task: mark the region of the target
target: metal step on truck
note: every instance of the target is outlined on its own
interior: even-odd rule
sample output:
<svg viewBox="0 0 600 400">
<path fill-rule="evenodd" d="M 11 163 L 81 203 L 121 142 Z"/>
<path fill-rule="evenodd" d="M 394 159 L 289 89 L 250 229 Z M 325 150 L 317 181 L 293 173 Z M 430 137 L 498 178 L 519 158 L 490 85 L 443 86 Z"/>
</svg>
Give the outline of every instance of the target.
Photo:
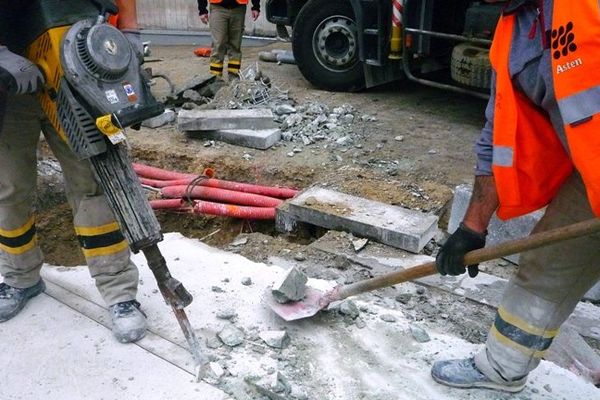
<svg viewBox="0 0 600 400">
<path fill-rule="evenodd" d="M 477 1 L 467 0 L 266 0 L 266 14 L 268 21 L 275 24 L 280 37 L 289 38 L 288 27 L 292 28 L 291 39 L 294 57 L 303 76 L 316 87 L 332 91 L 355 91 L 401 79 L 409 79 L 431 86 L 469 94 L 484 98 L 488 96 L 491 73 L 489 58 L 489 49 L 495 27 L 506 1 L 498 0 Z"/>
</svg>

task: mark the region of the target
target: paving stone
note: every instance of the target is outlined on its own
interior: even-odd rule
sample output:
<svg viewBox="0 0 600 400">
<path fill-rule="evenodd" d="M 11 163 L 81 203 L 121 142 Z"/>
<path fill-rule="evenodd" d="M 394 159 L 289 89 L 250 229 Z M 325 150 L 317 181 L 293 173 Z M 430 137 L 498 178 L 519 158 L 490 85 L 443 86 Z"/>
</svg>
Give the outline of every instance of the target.
<svg viewBox="0 0 600 400">
<path fill-rule="evenodd" d="M 435 216 L 350 195 L 318 187 L 312 187 L 303 192 L 289 202 L 288 213 L 293 219 L 330 229 L 348 231 L 358 236 L 368 238 L 398 248 L 417 253 L 433 238 L 437 229 L 438 218 Z"/>
<path fill-rule="evenodd" d="M 268 149 L 281 140 L 281 130 L 277 128 L 272 128 L 270 129 L 229 129 L 221 130 L 199 131 L 189 131 L 186 133 L 188 137 L 205 140 L 215 140 L 241 146 L 259 149 Z"/>
<path fill-rule="evenodd" d="M 262 109 L 218 110 L 180 110 L 178 117 L 178 128 L 182 131 L 207 131 L 220 130 L 243 129 L 270 129 L 276 127 L 273 118 L 273 114 L 271 109 Z"/>
</svg>

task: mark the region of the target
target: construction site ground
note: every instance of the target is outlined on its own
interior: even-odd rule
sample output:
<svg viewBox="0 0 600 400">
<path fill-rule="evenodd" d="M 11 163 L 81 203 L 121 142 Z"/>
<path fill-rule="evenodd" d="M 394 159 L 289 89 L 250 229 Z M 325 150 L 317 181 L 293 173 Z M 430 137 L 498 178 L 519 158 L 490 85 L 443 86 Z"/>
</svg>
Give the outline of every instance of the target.
<svg viewBox="0 0 600 400">
<path fill-rule="evenodd" d="M 218 381 L 194 383 L 191 360 L 172 314 L 162 301 L 142 257 L 135 256 L 141 271 L 140 301 L 149 318 L 151 334 L 136 345 L 122 346 L 111 338 L 107 316 L 92 281 L 81 266 L 85 263 L 70 225 L 71 212 L 63 194 L 58 169 L 45 145 L 40 152 L 42 176 L 38 196 L 38 233 L 48 266 L 43 271 L 50 284 L 48 292 L 30 305 L 20 317 L 0 327 L 14 367 L 0 372 L 0 399 L 138 399 L 267 399 L 257 383 L 284 374 L 292 392 L 267 395 L 275 399 L 355 400 L 420 399 L 600 399 L 598 389 L 572 373 L 546 361 L 532 374 L 526 391 L 514 396 L 483 390 L 449 390 L 434 383 L 428 371 L 436 359 L 468 356 L 481 347 L 495 314 L 494 308 L 460 295 L 420 284 L 409 283 L 359 296 L 355 301 L 360 315 L 350 317 L 334 309 L 305 322 L 284 323 L 260 302 L 265 290 L 284 267 L 297 266 L 312 278 L 348 284 L 387 271 L 378 263 L 374 266 L 341 254 L 339 248 L 351 249 L 353 237 L 316 230 L 284 235 L 276 232 L 272 221 L 250 222 L 220 217 L 157 213 L 167 239 L 160 245 L 174 273 L 197 297 L 188 314 L 201 339 L 212 344 L 208 351 L 212 360 L 225 370 Z M 214 168 L 219 179 L 303 188 L 318 185 L 346 193 L 438 215 L 442 232 L 447 223 L 452 190 L 458 184 L 471 182 L 475 160 L 472 147 L 484 122 L 485 101 L 402 81 L 357 93 L 332 93 L 315 89 L 303 78 L 295 65 L 259 62 L 261 72 L 299 103 L 317 101 L 333 108 L 346 104 L 372 119 L 360 125 L 363 133 L 349 144 L 318 142 L 307 145 L 283 141 L 267 151 L 189 138 L 174 125 L 127 132 L 131 154 L 136 161 L 173 170 L 200 173 L 206 167 Z M 169 76 L 177 87 L 208 70 L 208 59 L 194 56 L 192 46 L 153 46 L 148 68 Z M 259 331 L 287 329 L 292 343 L 284 350 L 271 349 L 258 338 Z M 215 345 L 215 334 L 228 324 L 244 332 L 244 342 L 238 346 Z M 438 250 L 433 242 L 419 255 L 393 251 L 406 267 L 426 261 Z M 492 275 L 507 279 L 517 266 L 501 260 L 485 263 L 480 269 Z M 265 46 L 244 49 L 244 65 L 256 64 L 258 51 L 290 48 L 290 44 L 265 42 Z M 410 333 L 415 326 L 428 332 L 432 341 L 418 344 Z M 224 320 L 215 316 L 224 309 L 234 309 L 235 317 Z M 384 246 L 368 243 L 383 257 L 389 257 Z M 168 89 L 161 80 L 152 89 L 159 95 Z M 252 286 L 241 285 L 242 277 L 251 277 Z M 598 342 L 585 338 L 597 350 Z"/>
</svg>

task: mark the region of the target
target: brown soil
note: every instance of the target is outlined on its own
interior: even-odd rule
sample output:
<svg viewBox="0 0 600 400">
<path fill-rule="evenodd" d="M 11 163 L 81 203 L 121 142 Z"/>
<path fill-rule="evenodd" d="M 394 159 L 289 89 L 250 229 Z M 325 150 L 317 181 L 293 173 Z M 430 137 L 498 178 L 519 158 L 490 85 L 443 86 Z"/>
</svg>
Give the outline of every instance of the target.
<svg viewBox="0 0 600 400">
<path fill-rule="evenodd" d="M 351 146 L 317 144 L 306 146 L 283 142 L 269 150 L 261 151 L 217 142 L 214 146 L 204 147 L 204 141 L 188 138 L 173 125 L 161 128 L 127 132 L 133 158 L 137 161 L 174 170 L 201 173 L 205 167 L 215 168 L 218 178 L 248 182 L 304 188 L 317 184 L 353 195 L 436 214 L 441 216 L 443 225 L 453 186 L 471 181 L 474 160 L 472 145 L 483 122 L 484 101 L 433 89 L 409 82 L 400 82 L 358 93 L 330 93 L 314 89 L 303 79 L 296 66 L 260 63 L 261 70 L 281 89 L 286 89 L 297 102 L 318 101 L 333 107 L 348 103 L 364 114 L 374 115 L 378 120 L 364 124 L 363 139 Z M 259 232 L 272 236 L 276 235 L 271 222 L 250 223 L 224 218 L 158 213 L 164 232 L 177 231 L 189 237 L 202 238 L 208 244 L 223 247 L 240 233 Z M 48 262 L 61 265 L 74 265 L 84 263 L 71 227 L 71 214 L 62 194 L 57 194 L 59 206 L 44 201 L 39 222 L 40 238 Z M 193 46 L 153 47 L 153 58 L 161 60 L 147 64 L 157 73 L 167 74 L 179 88 L 196 73 L 208 70 L 208 60 L 193 56 Z M 276 43 L 264 48 L 245 49 L 245 65 L 256 62 L 258 51 L 270 48 L 289 48 L 288 44 Z M 153 90 L 159 95 L 165 92 L 166 86 L 159 81 Z M 292 157 L 286 155 L 296 146 L 303 150 Z M 397 135 L 403 135 L 403 141 L 393 140 Z M 396 166 L 391 170 L 386 167 L 392 164 Z"/>
</svg>

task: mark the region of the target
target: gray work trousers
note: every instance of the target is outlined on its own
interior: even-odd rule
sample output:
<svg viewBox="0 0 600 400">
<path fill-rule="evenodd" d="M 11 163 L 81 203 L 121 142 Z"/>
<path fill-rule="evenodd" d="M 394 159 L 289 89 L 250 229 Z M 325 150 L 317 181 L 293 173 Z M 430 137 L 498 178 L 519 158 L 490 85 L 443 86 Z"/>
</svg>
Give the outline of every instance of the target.
<svg viewBox="0 0 600 400">
<path fill-rule="evenodd" d="M 238 75 L 241 67 L 242 52 L 241 51 L 242 37 L 244 30 L 245 22 L 246 6 L 242 5 L 232 8 L 228 8 L 215 4 L 211 4 L 210 9 L 209 22 L 212 41 L 212 48 L 210 62 L 210 72 L 215 75 L 221 76 L 223 72 L 225 55 L 228 59 L 227 70 L 229 74 Z"/>
<path fill-rule="evenodd" d="M 36 234 L 33 208 L 37 177 L 37 148 L 41 131 L 52 151 L 60 163 L 63 172 L 67 197 L 73 211 L 75 229 L 92 276 L 107 305 L 135 299 L 137 292 L 138 270 L 131 261 L 129 248 L 119 229 L 105 197 L 95 180 L 88 161 L 78 161 L 66 143 L 62 141 L 43 113 L 36 97 L 30 95 L 8 96 L 3 124 L 0 130 L 0 273 L 8 285 L 19 288 L 30 287 L 38 282 L 43 261 Z"/>
<path fill-rule="evenodd" d="M 559 243 L 523 253 L 520 258 L 520 266 L 518 272 L 510 280 L 487 340 L 485 348 L 475 356 L 476 366 L 487 376 L 497 382 L 517 380 L 524 377 L 532 370 L 537 367 L 563 322 L 568 318 L 582 297 L 600 278 L 600 235 L 596 234 Z M 540 232 L 580 222 L 594 217 L 589 204 L 583 183 L 579 175 L 575 173 L 569 178 L 549 205 L 543 217 L 535 227 L 533 232 Z"/>
</svg>

